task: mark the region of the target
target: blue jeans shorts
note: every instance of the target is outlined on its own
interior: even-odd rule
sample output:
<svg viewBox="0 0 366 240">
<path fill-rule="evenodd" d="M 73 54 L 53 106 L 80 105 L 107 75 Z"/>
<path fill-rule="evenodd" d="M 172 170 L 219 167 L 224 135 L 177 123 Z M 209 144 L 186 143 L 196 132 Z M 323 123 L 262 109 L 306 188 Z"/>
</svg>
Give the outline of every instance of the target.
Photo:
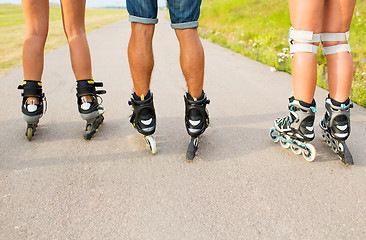
<svg viewBox="0 0 366 240">
<path fill-rule="evenodd" d="M 197 28 L 199 24 L 198 25 L 198 20 L 200 13 L 200 8 L 202 0 L 167 0 L 168 4 L 171 22 L 171 27 L 174 29 L 182 29 Z M 129 13 L 129 18 L 130 22 L 133 22 L 145 24 L 156 24 L 158 21 L 157 17 L 158 7 L 157 0 L 127 0 L 127 9 Z"/>
</svg>

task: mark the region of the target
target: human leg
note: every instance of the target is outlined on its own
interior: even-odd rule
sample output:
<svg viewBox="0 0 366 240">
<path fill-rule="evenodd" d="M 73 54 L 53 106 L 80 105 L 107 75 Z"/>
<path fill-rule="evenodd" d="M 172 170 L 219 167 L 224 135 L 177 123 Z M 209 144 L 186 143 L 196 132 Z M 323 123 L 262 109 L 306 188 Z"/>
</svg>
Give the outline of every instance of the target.
<svg viewBox="0 0 366 240">
<path fill-rule="evenodd" d="M 103 82 L 95 82 L 92 78 L 92 70 L 90 53 L 85 30 L 85 0 L 76 1 L 72 0 L 61 0 L 64 30 L 67 38 L 70 49 L 70 53 L 72 66 L 77 83 L 77 98 L 78 108 L 82 119 L 87 120 L 84 136 L 85 140 L 90 140 L 99 127 L 102 123 L 104 119 L 103 115 L 104 109 L 99 100 L 100 99 L 99 94 L 103 94 L 107 92 L 103 90 L 96 90 L 96 87 L 103 87 Z"/>
<path fill-rule="evenodd" d="M 289 99 L 289 115 L 285 117 L 276 119 L 274 123 L 274 128 L 271 129 L 271 137 L 274 142 L 280 141 L 281 145 L 285 148 L 290 148 L 296 154 L 302 154 L 307 161 L 314 161 L 316 154 L 315 148 L 308 142 L 313 140 L 315 136 L 313 127 L 315 118 L 316 106 L 314 98 L 317 76 L 317 61 L 316 54 L 320 40 L 322 12 L 324 2 L 317 0 L 304 1 L 300 0 L 289 0 L 289 7 L 292 26 L 290 29 L 289 35 L 290 51 L 293 57 L 292 75 L 293 83 L 293 92 L 294 96 Z"/>
<path fill-rule="evenodd" d="M 27 123 L 26 137 L 31 141 L 38 123 L 44 112 L 43 101 L 44 97 L 41 80 L 43 71 L 44 59 L 44 50 L 45 42 L 47 37 L 48 29 L 49 5 L 48 0 L 31 0 L 27 1 L 22 1 L 26 25 L 26 30 L 23 48 L 23 63 L 24 81 L 23 85 L 19 85 L 18 89 L 23 90 L 22 95 L 23 96 L 22 105 L 23 118 Z"/>
<path fill-rule="evenodd" d="M 328 67 L 328 79 L 329 95 L 325 101 L 326 112 L 319 125 L 323 131 L 322 137 L 332 149 L 341 159 L 345 164 L 352 165 L 353 161 L 352 156 L 349 151 L 345 141 L 349 136 L 351 132 L 350 117 L 350 110 L 353 106 L 349 99 L 349 95 L 351 87 L 353 74 L 353 62 L 351 53 L 351 49 L 348 43 L 349 33 L 350 26 L 356 1 L 354 0 L 337 1 L 333 0 L 326 0 L 325 4 L 322 36 L 323 52 L 327 59 Z"/>
<path fill-rule="evenodd" d="M 347 0 L 343 1 L 333 0 L 325 0 L 323 27 L 322 31 L 327 38 L 323 40 L 323 49 L 328 51 L 324 51 L 327 59 L 328 67 L 328 80 L 329 94 L 331 98 L 339 102 L 343 102 L 348 99 L 351 87 L 353 75 L 353 62 L 348 43 L 348 39 L 350 26 L 356 1 L 357 0 Z"/>
</svg>

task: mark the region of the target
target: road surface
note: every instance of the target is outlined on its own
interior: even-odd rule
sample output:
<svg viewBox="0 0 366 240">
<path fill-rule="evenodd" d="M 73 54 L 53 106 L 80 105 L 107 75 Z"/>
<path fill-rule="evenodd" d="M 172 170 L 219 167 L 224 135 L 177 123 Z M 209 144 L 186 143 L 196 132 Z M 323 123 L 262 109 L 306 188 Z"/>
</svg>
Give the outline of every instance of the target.
<svg viewBox="0 0 366 240">
<path fill-rule="evenodd" d="M 184 125 L 184 94 L 186 85 L 179 66 L 179 46 L 167 20 L 161 18 L 156 30 L 154 49 L 156 59 L 151 88 L 154 93 L 158 124 L 156 135 L 159 153 L 154 156 L 147 151 L 143 138 L 130 126 L 128 118 L 131 111 L 127 103 L 132 87 L 126 52 L 130 32 L 128 20 L 109 25 L 89 34 L 95 81 L 103 81 L 108 94 L 104 96 L 105 122 L 92 141 L 85 141 L 82 135 L 85 123 L 80 117 L 76 107 L 75 88 L 76 84 L 70 66 L 68 47 L 64 46 L 46 55 L 43 81 L 48 103 L 48 111 L 42 119 L 32 143 L 24 137 L 26 126 L 20 111 L 21 93 L 15 89 L 22 81 L 22 69 L 18 68 L 1 77 L 0 186 L 0 239 L 366 239 L 366 110 L 356 105 L 352 112 L 352 134 L 348 142 L 356 164 L 350 167 L 344 166 L 321 139 L 320 130 L 316 127 L 316 138 L 313 142 L 319 152 L 315 162 L 311 163 L 272 142 L 268 136 L 274 118 L 287 115 L 287 99 L 291 93 L 291 76 L 285 73 L 270 71 L 269 67 L 203 40 L 206 57 L 205 89 L 211 100 L 209 107 L 212 125 L 202 138 L 197 158 L 192 162 L 185 161 L 185 153 L 189 140 Z M 325 90 L 318 88 L 315 95 L 318 102 L 317 125 L 324 113 Z"/>
</svg>

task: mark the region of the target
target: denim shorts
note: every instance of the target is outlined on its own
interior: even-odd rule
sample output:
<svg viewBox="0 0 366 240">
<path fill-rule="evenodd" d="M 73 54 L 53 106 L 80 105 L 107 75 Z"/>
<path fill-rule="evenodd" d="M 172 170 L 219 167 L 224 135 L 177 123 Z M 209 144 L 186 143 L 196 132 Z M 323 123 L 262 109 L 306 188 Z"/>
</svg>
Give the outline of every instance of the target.
<svg viewBox="0 0 366 240">
<path fill-rule="evenodd" d="M 200 8 L 202 0 L 167 0 L 170 15 L 171 23 L 171 27 L 174 29 L 182 29 L 197 28 L 199 24 L 198 25 L 198 20 L 200 13 Z M 158 21 L 157 17 L 158 7 L 157 0 L 127 0 L 127 9 L 129 13 L 129 18 L 130 22 L 133 22 L 145 24 L 156 24 Z"/>
</svg>

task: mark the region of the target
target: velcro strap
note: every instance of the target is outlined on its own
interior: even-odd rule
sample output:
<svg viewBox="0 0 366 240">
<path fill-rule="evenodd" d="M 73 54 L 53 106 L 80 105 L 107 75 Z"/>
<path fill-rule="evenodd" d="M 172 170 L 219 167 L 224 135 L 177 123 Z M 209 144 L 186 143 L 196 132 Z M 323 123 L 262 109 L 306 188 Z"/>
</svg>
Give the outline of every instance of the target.
<svg viewBox="0 0 366 240">
<path fill-rule="evenodd" d="M 97 87 L 103 87 L 103 82 L 94 82 L 94 86 Z"/>
<path fill-rule="evenodd" d="M 321 40 L 324 41 L 348 41 L 349 37 L 349 31 L 345 33 L 322 33 L 321 36 Z"/>
<path fill-rule="evenodd" d="M 338 44 L 340 45 L 336 45 L 327 47 L 323 47 L 323 54 L 326 55 L 335 54 L 341 52 L 349 52 L 350 54 L 351 50 L 350 45 L 348 44 Z"/>
<path fill-rule="evenodd" d="M 106 90 L 98 90 L 97 89 L 96 94 L 106 94 Z"/>
<path fill-rule="evenodd" d="M 318 46 L 310 44 L 295 44 L 291 45 L 290 43 L 290 53 L 292 54 L 296 52 L 307 52 L 316 54 L 318 49 Z"/>
<path fill-rule="evenodd" d="M 41 88 L 35 89 L 37 88 L 24 88 L 23 92 L 23 96 L 26 97 L 36 97 L 41 98 L 42 96 L 42 90 Z"/>
<path fill-rule="evenodd" d="M 291 27 L 289 31 L 289 39 L 294 40 L 300 42 L 311 43 L 320 42 L 321 38 L 321 34 L 314 34 L 312 31 L 296 30 L 295 31 L 293 27 Z"/>
<path fill-rule="evenodd" d="M 79 96 L 86 95 L 90 95 L 95 94 L 95 89 L 94 85 L 90 85 L 90 86 L 77 87 L 77 93 Z"/>
</svg>

